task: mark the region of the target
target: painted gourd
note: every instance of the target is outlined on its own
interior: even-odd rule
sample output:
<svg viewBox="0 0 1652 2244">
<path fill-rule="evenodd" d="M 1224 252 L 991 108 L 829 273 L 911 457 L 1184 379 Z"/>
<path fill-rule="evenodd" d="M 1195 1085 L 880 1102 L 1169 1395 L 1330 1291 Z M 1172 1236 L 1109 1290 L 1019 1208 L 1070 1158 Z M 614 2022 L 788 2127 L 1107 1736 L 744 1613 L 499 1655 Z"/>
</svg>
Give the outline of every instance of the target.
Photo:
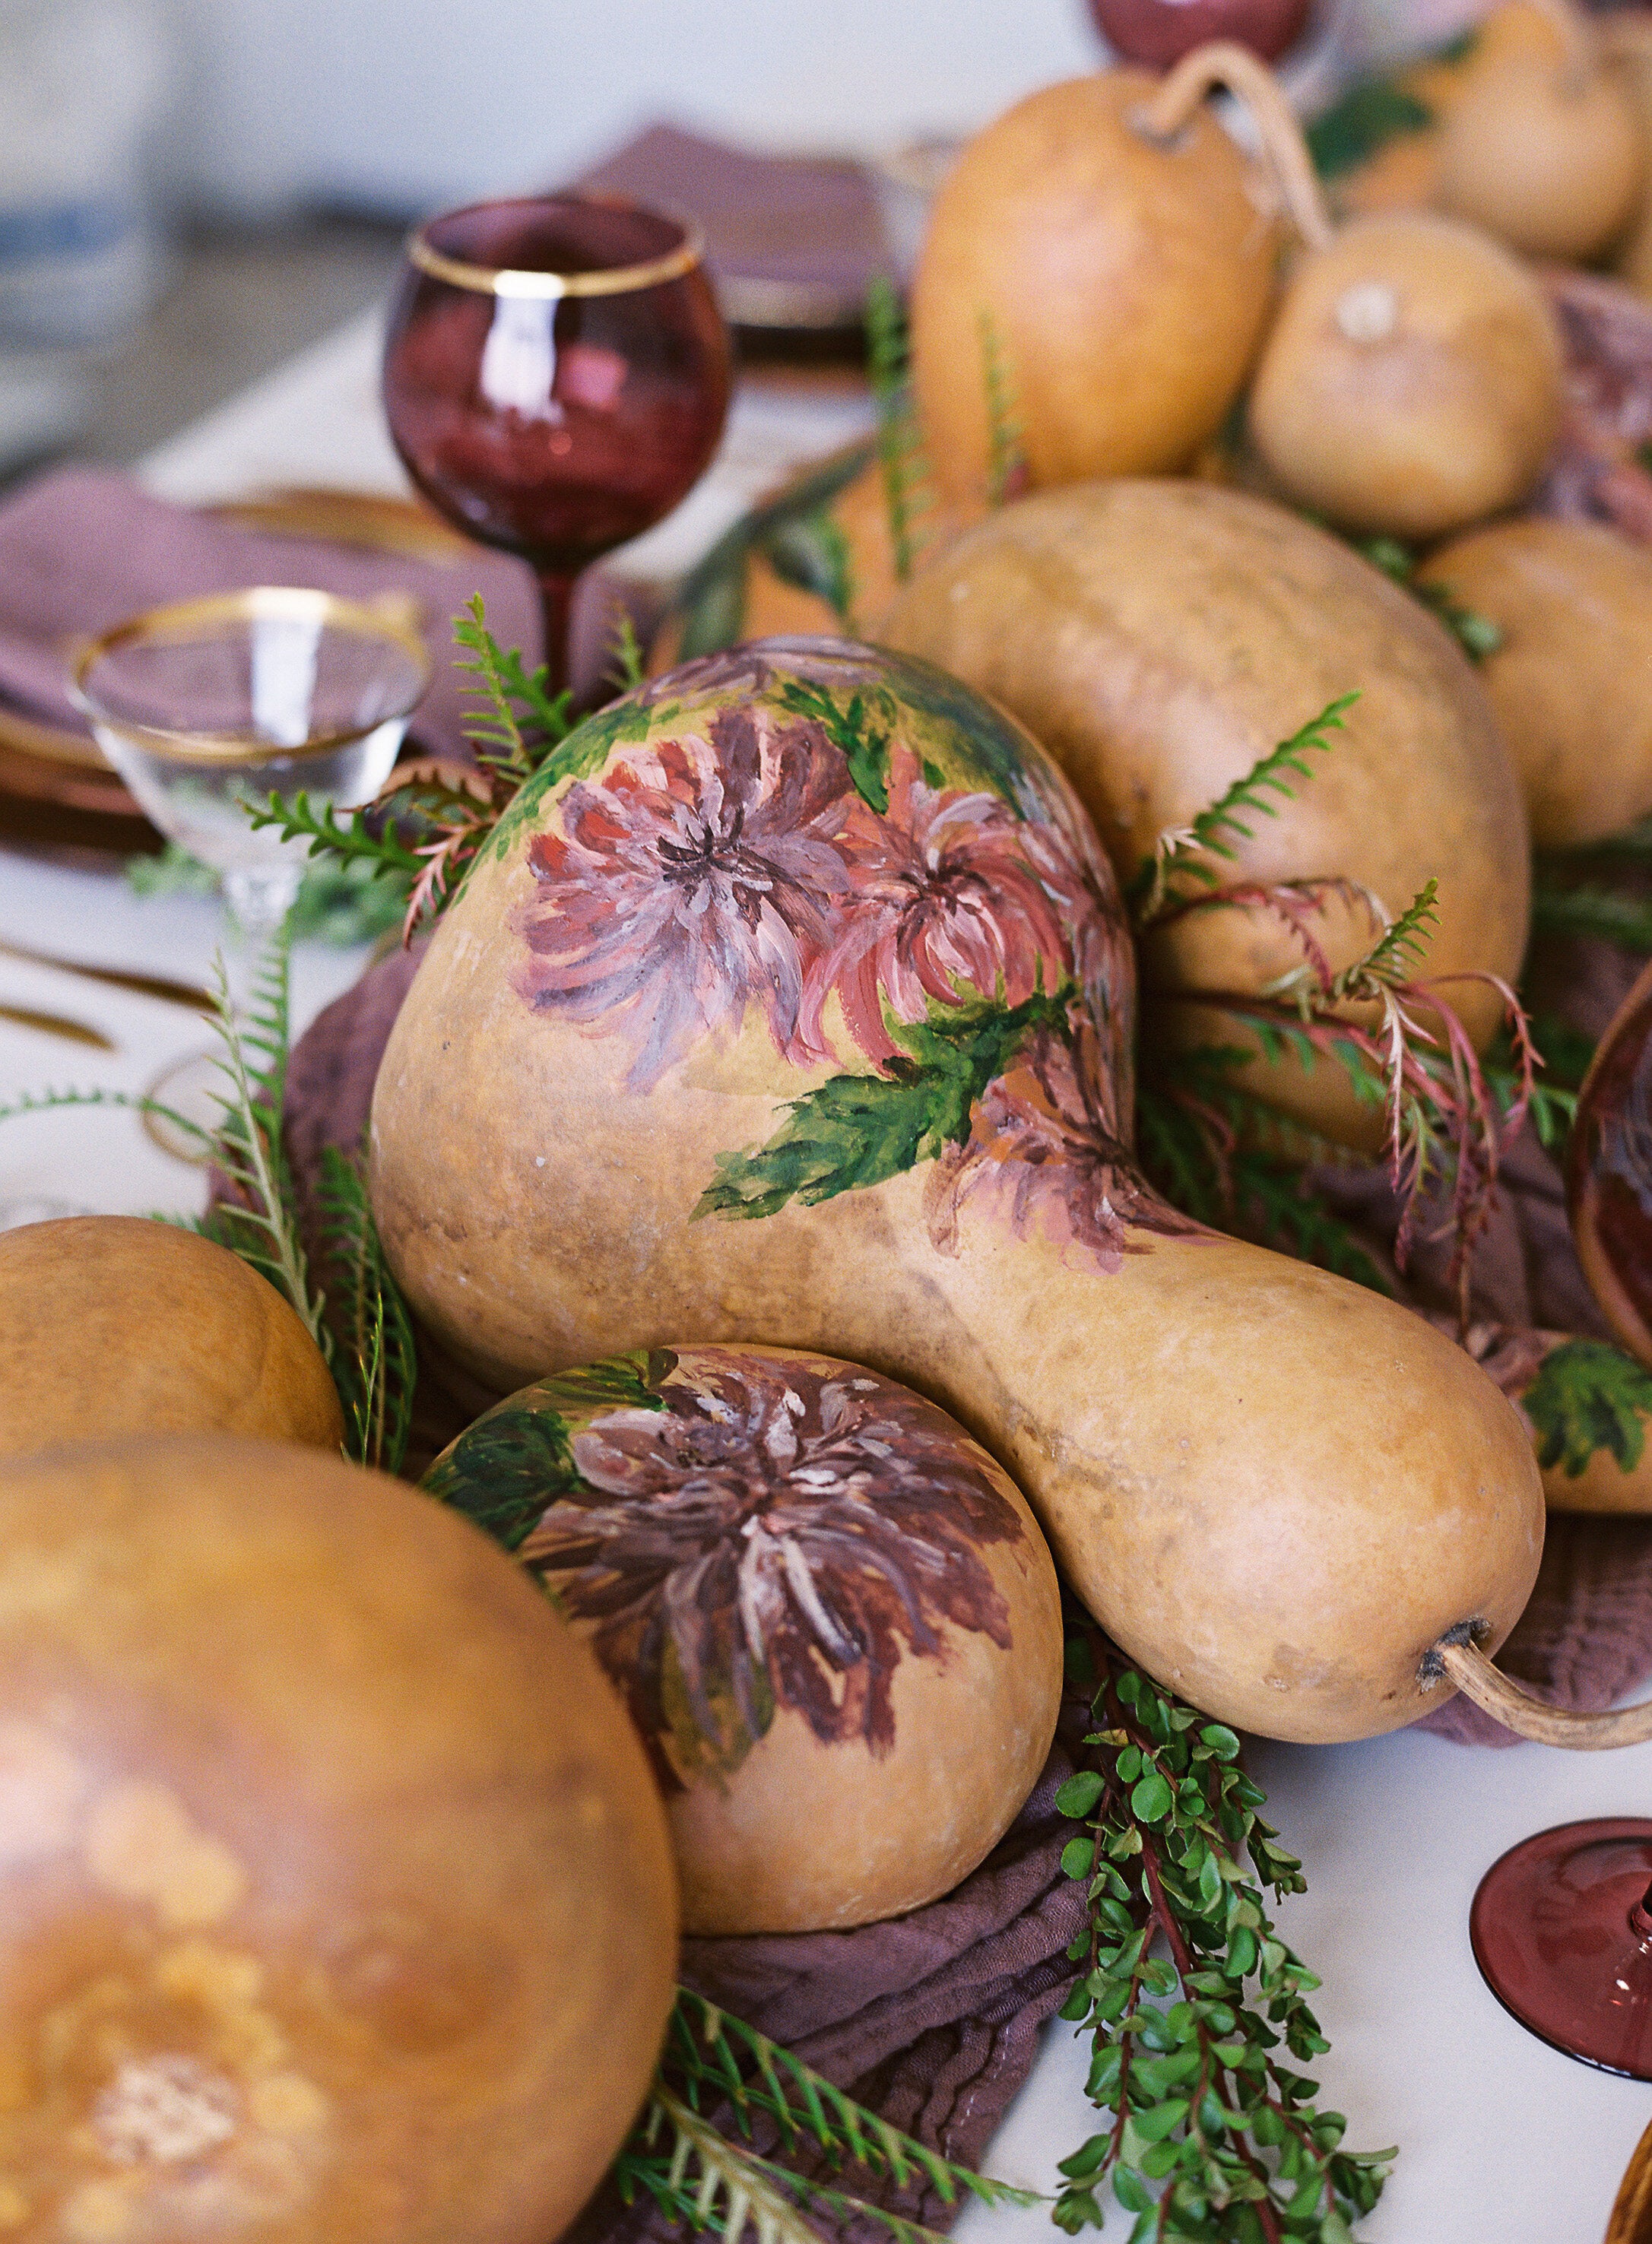
<svg viewBox="0 0 1652 2244">
<path fill-rule="evenodd" d="M 181 1227 L 141 1217 L 86 1216 L 51 1220 L 0 1234 L 0 1456 L 30 1454 L 60 1443 L 131 1434 L 220 1431 L 297 1442 L 337 1450 L 345 1433 L 337 1391 L 320 1350 L 295 1310 L 265 1280 L 225 1248 Z"/>
<path fill-rule="evenodd" d="M 1362 956 L 1373 937 L 1362 890 L 1397 916 L 1430 878 L 1438 877 L 1439 917 L 1423 971 L 1432 977 L 1480 972 L 1513 979 L 1525 950 L 1528 908 L 1527 842 L 1520 793 L 1483 688 L 1461 650 L 1431 615 L 1341 542 L 1271 503 L 1213 485 L 1163 479 L 1095 483 L 1019 501 L 964 535 L 910 582 L 885 619 L 884 639 L 951 670 L 1018 717 L 1065 768 L 1125 884 L 1152 862 L 1157 837 L 1188 822 L 1330 701 L 1357 688 L 1360 696 L 1328 752 L 1306 759 L 1313 775 L 1283 774 L 1292 794 L 1269 796 L 1273 816 L 1242 813 L 1222 875 L 1233 882 L 1330 882 L 1312 930 L 1336 969 Z M 1141 956 L 1155 1035 L 1185 1045 L 1247 1043 L 1250 1031 L 1196 1002 L 1201 990 L 1252 994 L 1302 963 L 1291 931 L 1267 908 L 1185 913 L 1148 932 Z M 1251 1086 L 1318 1127 L 1357 1145 L 1369 1143 L 1372 1111 L 1357 1105 L 1339 1069 L 1285 1058 L 1256 1061 Z M 1450 999 L 1477 1042 L 1490 1038 L 1501 1015 L 1495 990 L 1473 980 L 1452 983 Z"/>
<path fill-rule="evenodd" d="M 986 1856 L 1021 1808 L 1047 1757 L 1060 1698 L 1063 1640 L 1059 1587 L 1046 1545 L 1019 1492 L 999 1466 L 936 1406 L 859 1366 L 797 1351 L 683 1346 L 554 1375 L 513 1396 L 471 1425 L 430 1468 L 425 1488 L 477 1519 L 539 1575 L 626 1700 L 660 1781 L 676 1853 L 687 1932 L 717 1935 L 840 1929 L 900 1914 L 950 1890 Z"/>
<path fill-rule="evenodd" d="M 664 1818 L 642 1754 L 613 1691 L 531 1582 L 469 1524 L 381 1476 L 285 1444 L 191 1436 L 82 1445 L 0 1464 L 0 1520 L 9 1590 L 0 1628 L 0 1959 L 7 1995 L 0 2017 L 0 2215 L 6 2233 L 78 2244 L 174 2244 L 205 2237 L 270 2244 L 549 2244 L 595 2187 L 641 2103 L 669 2009 L 675 1965 L 675 1894 Z"/>
<path fill-rule="evenodd" d="M 929 665 L 841 643 L 768 641 L 683 666 L 588 719 L 523 794 L 435 934 L 392 1032 L 378 1075 L 370 1132 L 374 1207 L 395 1270 L 437 1339 L 497 1386 L 683 1336 L 824 1350 L 898 1379 L 943 1404 L 1015 1476 L 1072 1584 L 1117 1641 L 1159 1678 L 1218 1717 L 1283 1739 L 1355 1738 L 1399 1726 L 1426 1709 L 1444 1633 L 1500 1642 L 1530 1593 L 1543 1536 L 1538 1474 L 1519 1417 L 1467 1356 L 1406 1310 L 1317 1269 L 1199 1229 L 1155 1198 L 1131 1161 L 1134 959 L 1114 883 L 1068 786 L 1017 724 Z"/>
</svg>

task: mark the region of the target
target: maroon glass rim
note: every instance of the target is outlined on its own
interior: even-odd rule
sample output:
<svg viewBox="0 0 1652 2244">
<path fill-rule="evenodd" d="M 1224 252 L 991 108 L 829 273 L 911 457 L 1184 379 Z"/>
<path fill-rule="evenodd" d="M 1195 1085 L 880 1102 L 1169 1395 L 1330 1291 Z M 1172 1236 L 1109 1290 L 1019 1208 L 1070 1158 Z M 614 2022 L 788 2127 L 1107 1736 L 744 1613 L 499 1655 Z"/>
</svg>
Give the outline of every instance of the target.
<svg viewBox="0 0 1652 2244">
<path fill-rule="evenodd" d="M 566 297 L 619 295 L 645 290 L 682 277 L 701 265 L 705 252 L 704 233 L 694 217 L 669 207 L 618 196 L 565 194 L 489 199 L 445 212 L 414 229 L 407 239 L 406 253 L 416 268 L 430 277 L 471 292 L 512 298 L 558 301 Z M 675 245 L 651 258 L 621 265 L 568 273 L 521 267 L 483 266 L 448 255 L 430 240 L 430 230 L 477 212 L 545 209 L 570 204 L 635 213 L 659 220 L 677 229 L 680 238 Z"/>
</svg>

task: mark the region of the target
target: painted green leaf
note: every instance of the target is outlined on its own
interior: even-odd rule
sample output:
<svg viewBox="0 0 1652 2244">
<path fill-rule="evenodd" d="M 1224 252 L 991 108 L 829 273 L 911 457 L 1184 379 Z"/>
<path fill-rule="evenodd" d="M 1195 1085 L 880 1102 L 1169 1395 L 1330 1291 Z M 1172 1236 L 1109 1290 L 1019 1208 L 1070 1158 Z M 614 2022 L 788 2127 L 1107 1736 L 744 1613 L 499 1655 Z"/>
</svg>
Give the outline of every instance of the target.
<svg viewBox="0 0 1652 2244">
<path fill-rule="evenodd" d="M 498 1408 L 480 1419 L 429 1470 L 421 1484 L 427 1494 L 464 1513 L 509 1551 L 518 1548 L 556 1497 L 585 1490 L 586 1486 L 572 1461 L 568 1423 L 555 1409 L 520 1408 L 512 1404 Z"/>
<path fill-rule="evenodd" d="M 522 826 L 532 817 L 546 796 L 566 779 L 584 779 L 600 767 L 615 745 L 644 740 L 653 725 L 668 725 L 680 714 L 681 704 L 657 702 L 645 686 L 587 717 L 550 754 L 516 794 L 494 830 L 494 857 L 503 859 Z"/>
<path fill-rule="evenodd" d="M 1539 1463 L 1547 1469 L 1560 1464 L 1570 1477 L 1581 1476 L 1598 1450 L 1608 1450 L 1625 1474 L 1636 1469 L 1644 1450 L 1646 1423 L 1652 1416 L 1652 1374 L 1616 1348 L 1597 1340 L 1578 1338 L 1563 1342 L 1547 1356 L 1534 1381 L 1520 1400 L 1537 1434 Z"/>
<path fill-rule="evenodd" d="M 640 1349 L 591 1365 L 550 1375 L 479 1417 L 430 1469 L 421 1484 L 426 1492 L 471 1518 L 510 1551 L 518 1548 L 549 1504 L 561 1496 L 589 1491 L 572 1457 L 570 1418 L 626 1407 L 663 1409 L 662 1383 L 677 1365 L 674 1351 Z"/>
<path fill-rule="evenodd" d="M 790 713 L 816 722 L 844 756 L 853 786 L 878 815 L 887 813 L 889 760 L 891 729 L 897 712 L 893 697 L 880 688 L 855 693 L 843 704 L 827 689 L 796 677 L 785 679 L 779 694 L 782 705 Z"/>
<path fill-rule="evenodd" d="M 764 1146 L 718 1155 L 716 1178 L 702 1195 L 694 1214 L 759 1219 L 772 1215 L 795 1198 L 808 1205 L 894 1177 L 968 1137 L 972 1105 L 1005 1067 L 1031 1027 L 1060 1017 L 1062 1000 L 1037 994 L 1015 1009 L 932 1016 L 929 1024 L 890 1025 L 911 1058 L 890 1064 L 888 1074 L 838 1075 L 789 1105 L 786 1120 Z"/>
</svg>

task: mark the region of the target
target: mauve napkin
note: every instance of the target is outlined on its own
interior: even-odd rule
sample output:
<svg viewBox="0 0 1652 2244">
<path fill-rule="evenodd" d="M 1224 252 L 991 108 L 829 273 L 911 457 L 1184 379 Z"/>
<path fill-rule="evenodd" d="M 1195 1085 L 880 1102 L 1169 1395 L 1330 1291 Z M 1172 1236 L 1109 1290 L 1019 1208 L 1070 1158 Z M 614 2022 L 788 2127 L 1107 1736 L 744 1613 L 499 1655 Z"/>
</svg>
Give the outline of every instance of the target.
<svg viewBox="0 0 1652 2244">
<path fill-rule="evenodd" d="M 708 260 L 725 314 L 733 322 L 754 328 L 848 328 L 858 325 L 871 279 L 893 273 L 876 193 L 862 167 L 852 161 L 761 155 L 745 152 L 662 124 L 653 126 L 598 165 L 580 182 L 584 187 L 666 204 L 694 214 L 706 229 Z"/>
<path fill-rule="evenodd" d="M 410 595 L 418 605 L 433 664 L 432 682 L 413 720 L 414 738 L 431 753 L 462 753 L 462 690 L 466 681 L 452 663 L 452 617 L 480 591 L 496 637 L 537 662 L 542 638 L 537 586 L 523 564 L 479 547 L 448 564 L 271 533 L 153 498 L 122 473 L 95 468 L 69 468 L 43 474 L 0 504 L 0 701 L 33 720 L 68 729 L 85 729 L 65 692 L 65 656 L 72 645 L 146 609 L 179 599 L 261 584 L 314 587 L 362 602 L 389 592 Z"/>
</svg>

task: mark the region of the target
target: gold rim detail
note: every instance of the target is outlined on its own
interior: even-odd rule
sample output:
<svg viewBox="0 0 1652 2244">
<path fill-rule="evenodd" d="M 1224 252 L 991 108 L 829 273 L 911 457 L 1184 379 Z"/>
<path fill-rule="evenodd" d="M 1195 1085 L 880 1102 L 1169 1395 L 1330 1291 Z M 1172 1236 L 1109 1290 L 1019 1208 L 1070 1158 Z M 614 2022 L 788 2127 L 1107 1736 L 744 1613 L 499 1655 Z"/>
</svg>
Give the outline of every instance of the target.
<svg viewBox="0 0 1652 2244">
<path fill-rule="evenodd" d="M 295 761 L 336 750 L 382 725 L 410 716 L 429 686 L 433 666 L 423 640 L 404 619 L 404 603 L 388 598 L 383 605 L 360 602 L 307 587 L 255 586 L 222 594 L 203 596 L 142 612 L 75 648 L 70 666 L 70 697 L 89 719 L 175 758 L 218 762 L 247 761 L 250 754 Z M 315 736 L 290 747 L 254 740 L 144 724 L 108 707 L 85 684 L 89 673 L 103 657 L 145 639 L 163 645 L 187 640 L 211 626 L 230 622 L 266 619 L 309 622 L 394 645 L 413 662 L 415 676 L 410 692 L 366 725 Z"/>
<path fill-rule="evenodd" d="M 647 213 L 662 218 L 680 229 L 683 237 L 675 247 L 643 262 L 585 272 L 562 274 L 517 268 L 491 268 L 454 259 L 436 248 L 427 238 L 427 227 L 415 228 L 407 240 L 406 253 L 411 264 L 428 276 L 472 292 L 504 297 L 555 301 L 568 297 L 617 295 L 643 290 L 684 276 L 702 263 L 705 247 L 703 231 L 693 218 L 657 206 L 648 206 Z M 643 206 L 593 197 L 556 199 L 587 201 L 594 207 L 644 209 Z M 521 207 L 530 207 L 536 199 L 521 199 Z"/>
</svg>

